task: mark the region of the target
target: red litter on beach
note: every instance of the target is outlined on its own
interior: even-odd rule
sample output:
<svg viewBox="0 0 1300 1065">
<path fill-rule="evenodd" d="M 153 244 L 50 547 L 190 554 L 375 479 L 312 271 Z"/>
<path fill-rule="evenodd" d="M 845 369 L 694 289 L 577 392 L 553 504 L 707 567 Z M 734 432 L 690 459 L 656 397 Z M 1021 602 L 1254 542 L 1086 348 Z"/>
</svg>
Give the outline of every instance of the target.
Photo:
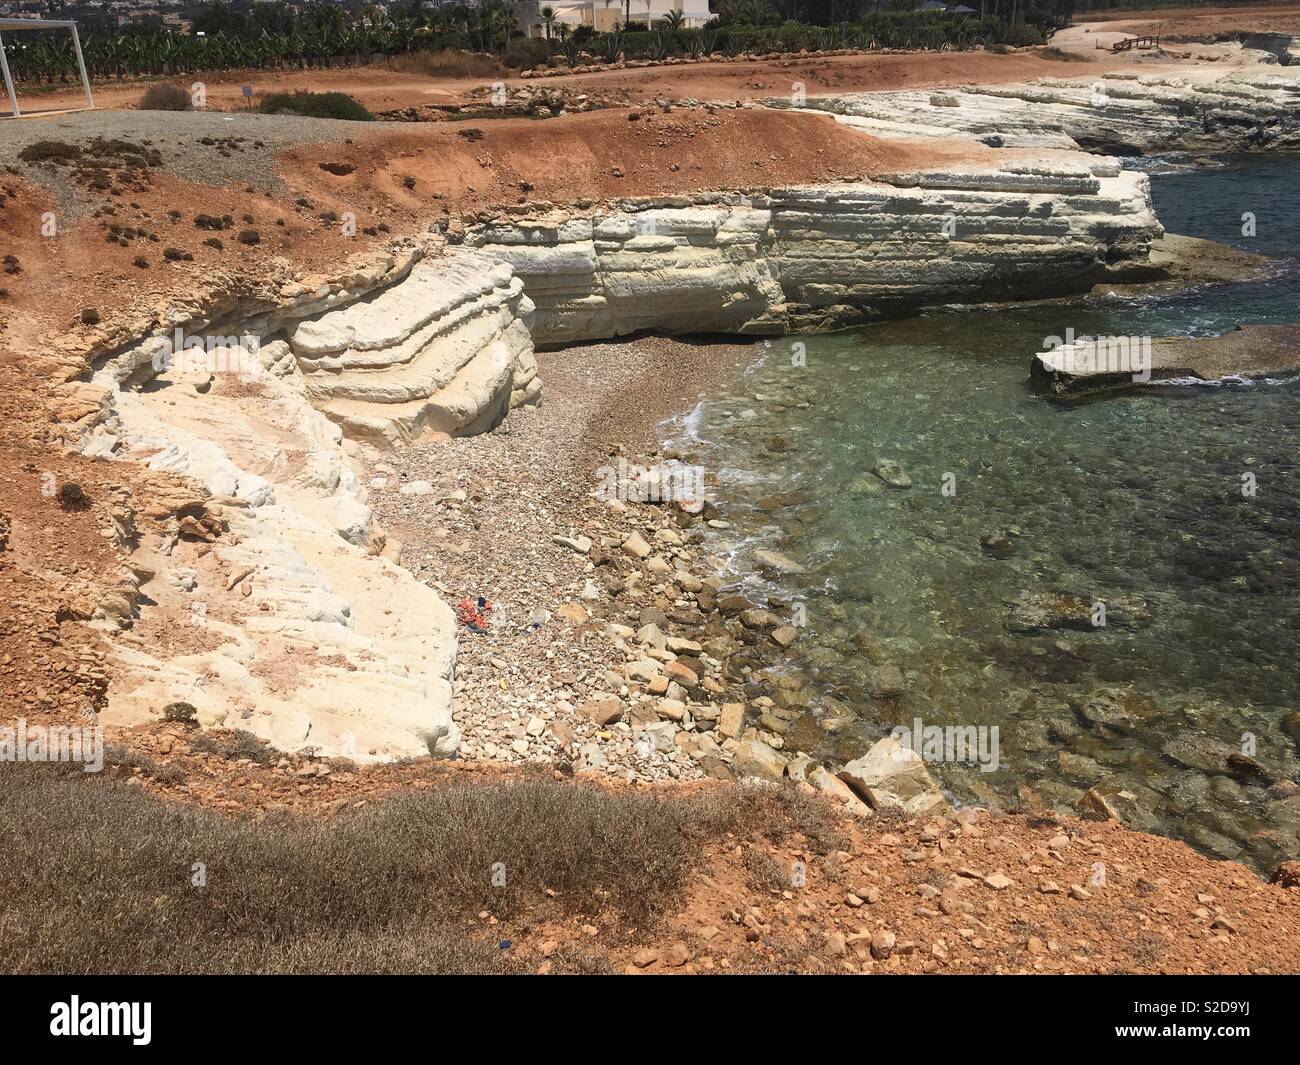
<svg viewBox="0 0 1300 1065">
<path fill-rule="evenodd" d="M 480 596 L 476 599 L 467 596 L 456 607 L 457 616 L 461 623 L 472 631 L 481 633 L 487 631 L 487 614 L 493 610 L 493 604 L 484 597 Z"/>
</svg>

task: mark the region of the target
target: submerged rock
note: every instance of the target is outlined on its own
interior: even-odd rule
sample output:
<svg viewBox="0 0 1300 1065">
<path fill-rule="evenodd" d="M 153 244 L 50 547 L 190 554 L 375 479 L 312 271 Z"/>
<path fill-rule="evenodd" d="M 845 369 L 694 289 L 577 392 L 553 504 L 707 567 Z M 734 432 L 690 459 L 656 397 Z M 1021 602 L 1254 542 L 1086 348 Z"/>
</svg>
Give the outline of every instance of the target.
<svg viewBox="0 0 1300 1065">
<path fill-rule="evenodd" d="M 883 491 L 883 486 L 878 478 L 868 475 L 864 475 L 854 479 L 849 485 L 847 491 L 851 496 L 862 496 L 876 494 Z"/>
<path fill-rule="evenodd" d="M 1138 596 L 1126 596 L 1107 599 L 1090 599 L 1068 591 L 1023 591 L 1012 607 L 1007 627 L 1014 632 L 1030 634 L 1059 629 L 1092 632 L 1111 626 L 1129 629 L 1139 628 L 1150 622 L 1150 615 L 1146 602 Z"/>
<path fill-rule="evenodd" d="M 811 753 L 818 749 L 826 735 L 816 717 L 810 713 L 804 713 L 789 726 L 784 735 L 786 749 Z"/>
<path fill-rule="evenodd" d="M 1019 596 L 1012 609 L 1008 627 L 1015 632 L 1033 633 L 1046 630 L 1069 629 L 1080 631 L 1093 631 L 1096 627 L 1093 623 L 1093 602 L 1081 596 L 1062 592 L 1043 592 L 1025 591 Z"/>
<path fill-rule="evenodd" d="M 891 664 L 868 667 L 865 672 L 864 683 L 869 694 L 876 697 L 888 697 L 902 694 L 906 686 L 906 682 L 902 671 L 897 665 Z"/>
<path fill-rule="evenodd" d="M 1261 763 L 1221 740 L 1189 732 L 1185 732 L 1168 741 L 1161 750 L 1165 757 L 1179 765 L 1206 773 L 1230 775 L 1245 778 L 1269 779 L 1270 775 Z"/>
<path fill-rule="evenodd" d="M 1291 711 L 1283 716 L 1281 724 L 1282 730 L 1296 744 L 1298 752 L 1300 752 L 1300 711 Z"/>
<path fill-rule="evenodd" d="M 998 533 L 982 536 L 980 543 L 984 551 L 996 559 L 1008 559 L 1015 553 L 1016 539 L 1014 535 L 1007 533 Z"/>
<path fill-rule="evenodd" d="M 769 549 L 759 549 L 754 552 L 754 558 L 760 569 L 769 570 L 779 576 L 798 575 L 808 572 L 805 567 L 777 551 Z"/>
<path fill-rule="evenodd" d="M 890 487 L 900 489 L 910 488 L 913 483 L 910 477 L 905 473 L 897 462 L 891 459 L 881 459 L 874 465 L 872 472 Z"/>
<path fill-rule="evenodd" d="M 1129 732 L 1137 726 L 1137 720 L 1123 703 L 1112 692 L 1099 692 L 1089 697 L 1082 705 L 1079 713 L 1090 725 L 1119 732 Z"/>
</svg>

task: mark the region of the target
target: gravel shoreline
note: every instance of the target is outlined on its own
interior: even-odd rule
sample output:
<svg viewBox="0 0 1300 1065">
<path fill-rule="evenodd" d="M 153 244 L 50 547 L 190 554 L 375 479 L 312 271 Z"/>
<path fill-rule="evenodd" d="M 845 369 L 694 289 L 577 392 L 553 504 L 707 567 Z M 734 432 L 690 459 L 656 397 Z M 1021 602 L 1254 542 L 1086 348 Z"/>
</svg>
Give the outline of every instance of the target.
<svg viewBox="0 0 1300 1065">
<path fill-rule="evenodd" d="M 722 736 L 723 705 L 744 702 L 736 684 L 722 677 L 722 662 L 690 637 L 706 624 L 704 612 L 720 586 L 717 563 L 699 550 L 704 518 L 687 516 L 675 505 L 606 502 L 596 496 L 601 467 L 660 461 L 658 426 L 739 375 L 758 356 L 760 344 L 644 337 L 538 353 L 544 398 L 538 407 L 516 409 L 494 433 L 429 441 L 392 454 L 369 453 L 365 464 L 371 504 L 390 541 L 385 549 L 420 577 L 453 604 L 483 596 L 493 604 L 483 634 L 462 625 L 456 675 L 456 722 L 462 733 L 461 758 L 504 763 L 553 763 L 562 771 L 594 768 L 631 781 L 728 777 L 729 753 L 714 739 L 733 740 L 739 720 L 724 722 L 731 736 Z M 622 545 L 634 532 L 653 550 L 640 559 Z"/>
</svg>

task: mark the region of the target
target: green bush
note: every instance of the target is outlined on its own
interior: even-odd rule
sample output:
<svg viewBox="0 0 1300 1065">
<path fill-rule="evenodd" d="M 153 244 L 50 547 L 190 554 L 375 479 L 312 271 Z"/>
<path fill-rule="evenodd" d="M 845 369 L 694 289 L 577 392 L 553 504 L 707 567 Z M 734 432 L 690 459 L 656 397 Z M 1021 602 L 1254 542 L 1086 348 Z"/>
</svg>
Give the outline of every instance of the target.
<svg viewBox="0 0 1300 1065">
<path fill-rule="evenodd" d="M 1006 28 L 1001 38 L 1003 43 L 1016 47 L 1039 45 L 1044 44 L 1044 36 L 1042 31 L 1039 27 L 1026 23 L 1017 23 Z"/>
<path fill-rule="evenodd" d="M 169 722 L 192 724 L 196 721 L 197 710 L 193 705 L 187 702 L 179 701 L 167 704 L 163 709 L 163 719 Z"/>
<path fill-rule="evenodd" d="M 266 114 L 291 114 L 305 117 L 357 121 L 373 121 L 373 115 L 351 96 L 338 92 L 317 93 L 306 91 L 297 91 L 292 93 L 278 93 L 267 96 L 261 103 L 259 110 Z"/>
</svg>

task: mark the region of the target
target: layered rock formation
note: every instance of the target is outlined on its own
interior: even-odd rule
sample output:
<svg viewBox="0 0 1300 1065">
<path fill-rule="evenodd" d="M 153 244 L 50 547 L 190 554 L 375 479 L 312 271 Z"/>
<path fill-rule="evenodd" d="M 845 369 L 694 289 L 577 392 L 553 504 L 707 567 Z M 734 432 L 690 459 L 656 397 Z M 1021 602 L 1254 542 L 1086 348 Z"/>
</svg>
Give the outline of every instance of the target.
<svg viewBox="0 0 1300 1065">
<path fill-rule="evenodd" d="M 87 393 L 80 450 L 179 474 L 195 486 L 193 504 L 163 537 L 118 533 L 133 568 L 118 610 L 98 618 L 125 667 L 109 692 L 104 722 L 127 725 L 154 719 L 171 703 L 191 707 L 202 725 L 244 728 L 282 748 L 368 759 L 454 752 L 459 739 L 450 712 L 456 633 L 453 614 L 435 593 L 381 555 L 383 543 L 346 457 L 344 435 L 389 448 L 437 433 L 479 433 L 540 394 L 533 343 L 556 345 L 645 331 L 763 334 L 836 327 L 930 305 L 1063 294 L 1145 264 L 1161 229 L 1151 210 L 1147 177 L 1077 148 L 1294 146 L 1295 81 L 1241 73 L 1206 86 L 1107 77 L 1100 104 L 1092 87 L 1066 82 L 958 93 L 833 97 L 808 104 L 877 133 L 964 135 L 1039 150 L 1030 161 L 1012 150 L 1000 166 L 952 167 L 824 187 L 777 188 L 756 195 L 686 195 L 472 226 L 458 248 L 431 234 L 415 245 L 347 266 L 338 277 L 307 279 L 214 305 L 168 310 L 98 362 Z M 257 359 L 223 366 L 159 359 L 175 349 L 173 326 L 189 337 L 246 337 Z"/>
<path fill-rule="evenodd" d="M 1300 71 L 1245 69 L 1202 84 L 1180 77 L 1112 73 L 1093 79 L 1050 79 L 1004 86 L 973 86 L 958 91 L 861 93 L 808 98 L 806 108 L 834 113 L 841 122 L 879 136 L 972 137 L 995 147 L 1043 149 L 1082 148 L 1128 155 L 1179 150 L 1204 151 L 1295 150 L 1300 144 L 1297 104 L 1300 99 Z M 768 100 L 769 106 L 790 108 L 789 99 Z"/>
<path fill-rule="evenodd" d="M 555 345 L 649 330 L 757 334 L 834 327 L 932 304 L 1030 297 L 1085 289 L 1122 263 L 1144 261 L 1151 243 L 1162 231 L 1151 210 L 1146 175 L 1122 171 L 1114 160 L 1074 157 L 1041 165 L 1010 164 L 1003 168 L 899 174 L 878 182 L 776 189 L 765 195 L 737 197 L 718 194 L 625 202 L 616 210 L 586 218 L 552 217 L 475 227 L 466 243 L 510 264 L 536 306 L 532 337 L 538 343 Z"/>
<path fill-rule="evenodd" d="M 286 336 L 313 402 L 355 437 L 390 446 L 412 441 L 425 432 L 471 433 L 493 428 L 512 406 L 535 401 L 540 393 L 529 330 L 532 304 L 524 294 L 522 281 L 503 262 L 478 254 L 461 252 L 418 263 L 401 282 L 364 300 L 291 325 Z"/>
<path fill-rule="evenodd" d="M 378 416 L 360 424 L 384 441 L 445 416 L 452 428 L 485 423 L 537 388 L 519 284 L 505 267 L 467 257 L 424 263 L 418 251 L 369 258 L 332 281 L 284 287 L 276 297 L 250 297 L 221 308 L 226 320 L 169 312 L 163 320 L 179 323 L 175 333 L 152 335 L 101 358 L 86 391 L 98 395 L 98 412 L 82 425 L 81 452 L 177 474 L 195 487 L 189 513 L 164 535 L 140 538 L 131 529 L 119 529 L 120 546 L 129 553 L 132 577 L 120 611 L 98 617 L 122 666 L 101 720 L 122 727 L 157 719 L 173 703 L 192 709 L 200 725 L 244 729 L 279 747 L 368 760 L 454 752 L 460 739 L 450 716 L 456 641 L 454 614 L 437 594 L 380 553 L 384 545 L 343 447 L 343 431 L 312 404 L 315 396 L 329 414 L 336 395 L 318 384 L 323 375 L 363 374 L 368 360 L 407 373 L 406 411 L 423 404 L 424 415 Z M 213 344 L 214 338 L 241 338 L 242 346 Z"/>
</svg>

